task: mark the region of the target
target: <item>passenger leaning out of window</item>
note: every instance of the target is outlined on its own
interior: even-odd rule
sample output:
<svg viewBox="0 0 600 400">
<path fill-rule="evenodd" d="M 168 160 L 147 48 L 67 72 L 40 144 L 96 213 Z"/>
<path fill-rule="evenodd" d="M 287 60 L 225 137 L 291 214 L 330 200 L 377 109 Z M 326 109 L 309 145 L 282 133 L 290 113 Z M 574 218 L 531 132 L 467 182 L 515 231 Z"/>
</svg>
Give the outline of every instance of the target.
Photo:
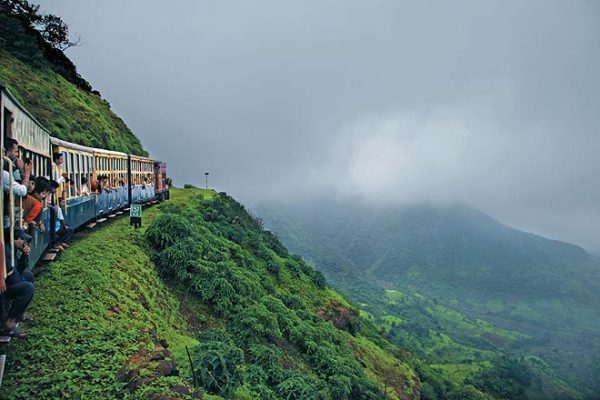
<svg viewBox="0 0 600 400">
<path fill-rule="evenodd" d="M 43 177 L 37 177 L 31 181 L 32 191 L 23 202 L 23 207 L 24 223 L 29 226 L 29 233 L 33 234 L 33 228 L 37 227 L 42 233 L 46 231 L 46 227 L 41 219 L 41 212 L 43 209 L 43 203 L 48 196 L 50 191 L 50 181 Z"/>
</svg>

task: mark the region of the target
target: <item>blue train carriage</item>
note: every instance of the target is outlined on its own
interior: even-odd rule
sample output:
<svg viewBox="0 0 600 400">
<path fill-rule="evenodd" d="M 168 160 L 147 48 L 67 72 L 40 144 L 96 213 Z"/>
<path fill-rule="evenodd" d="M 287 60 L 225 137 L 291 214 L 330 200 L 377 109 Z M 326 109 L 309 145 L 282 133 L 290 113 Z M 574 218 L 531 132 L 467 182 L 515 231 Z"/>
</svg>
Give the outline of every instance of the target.
<svg viewBox="0 0 600 400">
<path fill-rule="evenodd" d="M 129 155 L 129 193 L 130 203 L 146 204 L 155 200 L 155 172 L 154 165 L 155 161 L 149 158 L 135 155 Z"/>
<path fill-rule="evenodd" d="M 66 206 L 63 213 L 64 213 L 65 222 L 72 228 L 77 228 L 81 226 L 85 223 L 96 218 L 98 197 L 95 193 L 90 193 L 90 188 L 93 181 L 95 168 L 95 149 L 88 147 L 79 145 L 55 138 L 51 137 L 52 150 L 53 154 L 62 154 L 63 158 L 63 162 L 58 173 L 67 177 L 66 181 L 57 189 L 57 198 L 65 199 Z"/>
<path fill-rule="evenodd" d="M 115 215 L 125 208 L 129 206 L 129 192 L 128 187 L 129 183 L 128 162 L 128 155 L 125 153 L 114 151 L 95 148 L 93 150 L 95 161 L 94 177 L 91 181 L 96 183 L 95 189 L 99 188 L 98 183 L 98 177 L 102 176 L 107 177 L 108 185 L 104 186 L 98 195 L 96 212 L 98 218 L 102 218 Z"/>
<path fill-rule="evenodd" d="M 32 175 L 50 178 L 51 166 L 50 132 L 46 129 L 23 107 L 19 103 L 6 88 L 0 85 L 0 121 L 2 148 L 4 150 L 4 138 L 12 138 L 18 141 L 20 148 L 20 158 L 25 161 L 29 160 L 32 164 Z M 8 210 L 8 215 L 13 215 L 15 226 L 20 226 L 28 230 L 33 237 L 31 245 L 30 262 L 32 267 L 38 261 L 50 242 L 50 210 L 45 203 L 41 215 L 42 220 L 47 228 L 45 233 L 40 232 L 37 228 L 25 225 L 20 206 L 23 198 L 15 197 L 12 212 Z M 10 202 L 8 194 L 1 190 L 1 196 L 8 195 L 1 200 Z M 4 231 L 5 224 L 3 223 L 0 232 Z M 4 238 L 6 242 L 11 238 Z M 9 203 L 8 209 L 12 208 Z"/>
</svg>

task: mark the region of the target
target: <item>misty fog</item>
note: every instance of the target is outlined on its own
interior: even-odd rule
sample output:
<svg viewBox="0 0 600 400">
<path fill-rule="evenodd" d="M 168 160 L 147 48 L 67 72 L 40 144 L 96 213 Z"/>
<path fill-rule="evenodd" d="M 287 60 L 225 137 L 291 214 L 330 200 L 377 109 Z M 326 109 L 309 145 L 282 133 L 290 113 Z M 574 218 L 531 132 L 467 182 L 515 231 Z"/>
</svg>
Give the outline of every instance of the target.
<svg viewBox="0 0 600 400">
<path fill-rule="evenodd" d="M 468 202 L 511 226 L 586 246 L 590 250 L 600 252 L 600 186 L 597 179 L 600 166 L 600 55 L 598 49 L 600 3 L 589 1 L 460 1 L 399 2 L 317 1 L 289 2 L 126 1 L 78 2 L 57 0 L 41 2 L 42 10 L 60 15 L 84 42 L 66 53 L 140 138 L 153 157 L 167 161 L 176 184 L 204 184 L 204 171 L 210 172 L 209 186 L 232 194 L 242 202 L 281 201 L 298 202 L 319 196 L 378 204 L 403 203 L 423 200 Z"/>
</svg>

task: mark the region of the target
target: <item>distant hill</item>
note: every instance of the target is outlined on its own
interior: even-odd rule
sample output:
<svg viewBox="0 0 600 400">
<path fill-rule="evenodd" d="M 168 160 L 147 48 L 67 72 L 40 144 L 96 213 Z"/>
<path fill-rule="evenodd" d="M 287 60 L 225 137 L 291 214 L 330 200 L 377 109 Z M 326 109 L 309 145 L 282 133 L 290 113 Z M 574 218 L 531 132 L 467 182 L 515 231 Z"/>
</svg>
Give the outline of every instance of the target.
<svg viewBox="0 0 600 400">
<path fill-rule="evenodd" d="M 87 146 L 97 147 L 140 155 L 147 155 L 140 141 L 120 118 L 112 112 L 108 103 L 102 99 L 99 93 L 91 90 L 88 83 L 77 74 L 75 67 L 61 51 L 54 49 L 50 51 L 43 45 L 36 31 L 26 30 L 19 19 L 0 12 L 0 85 L 6 86 L 22 105 L 45 127 L 56 137 Z"/>
<path fill-rule="evenodd" d="M 523 232 L 504 225 L 474 208 L 461 204 L 438 206 L 424 204 L 374 209 L 354 204 L 315 202 L 296 206 L 273 205 L 257 207 L 257 212 L 290 249 L 307 258 L 340 289 L 362 304 L 364 310 L 375 312 L 381 321 L 382 313 L 400 318 L 407 317 L 409 307 L 429 301 L 462 313 L 473 321 L 484 320 L 500 328 L 521 333 L 530 339 L 516 341 L 503 351 L 515 356 L 540 356 L 573 386 L 588 391 L 593 391 L 596 377 L 587 367 L 595 363 L 593 355 L 600 350 L 600 268 L 597 261 L 580 247 Z M 403 294 L 417 293 L 429 299 L 425 302 L 405 301 L 402 308 L 391 305 L 385 295 L 396 291 Z M 419 313 L 407 318 L 430 328 L 436 325 L 443 331 L 449 324 L 440 322 L 440 315 Z M 409 326 L 398 323 L 398 329 L 388 330 L 388 336 L 406 344 L 408 339 L 397 336 Z M 461 341 L 467 337 L 454 329 L 454 339 Z M 427 350 L 413 338 L 413 350 Z M 478 349 L 482 344 L 471 343 Z M 544 396 L 539 390 L 536 396 Z"/>
</svg>

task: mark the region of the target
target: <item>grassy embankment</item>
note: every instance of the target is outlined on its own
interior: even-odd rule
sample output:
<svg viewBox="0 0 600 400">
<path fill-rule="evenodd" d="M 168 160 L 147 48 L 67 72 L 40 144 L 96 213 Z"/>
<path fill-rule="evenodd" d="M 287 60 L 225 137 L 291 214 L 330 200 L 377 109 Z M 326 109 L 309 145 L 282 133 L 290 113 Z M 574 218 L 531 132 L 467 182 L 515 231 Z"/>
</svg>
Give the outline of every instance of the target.
<svg viewBox="0 0 600 400">
<path fill-rule="evenodd" d="M 77 235 L 75 241 L 56 263 L 39 266 L 35 297 L 29 312 L 36 319 L 32 325 L 23 327 L 31 335 L 27 341 L 13 340 L 9 346 L 7 368 L 0 397 L 8 399 L 61 398 L 89 399 L 148 398 L 152 392 L 160 392 L 171 386 L 183 383 L 179 377 L 162 377 L 130 396 L 126 383 L 118 380 L 117 375 L 128 359 L 141 348 L 155 349 L 152 331 L 156 330 L 157 337 L 166 339 L 184 379 L 190 375 L 184 347 L 198 343 L 188 331 L 188 325 L 181 309 L 181 302 L 159 276 L 149 256 L 149 249 L 143 236 L 146 227 L 160 212 L 157 206 L 144 210 L 144 227 L 138 231 L 128 225 L 128 218 L 121 218 Z M 182 193 L 174 191 L 175 199 Z M 141 373 L 150 375 L 152 371 L 148 370 Z"/>
</svg>

